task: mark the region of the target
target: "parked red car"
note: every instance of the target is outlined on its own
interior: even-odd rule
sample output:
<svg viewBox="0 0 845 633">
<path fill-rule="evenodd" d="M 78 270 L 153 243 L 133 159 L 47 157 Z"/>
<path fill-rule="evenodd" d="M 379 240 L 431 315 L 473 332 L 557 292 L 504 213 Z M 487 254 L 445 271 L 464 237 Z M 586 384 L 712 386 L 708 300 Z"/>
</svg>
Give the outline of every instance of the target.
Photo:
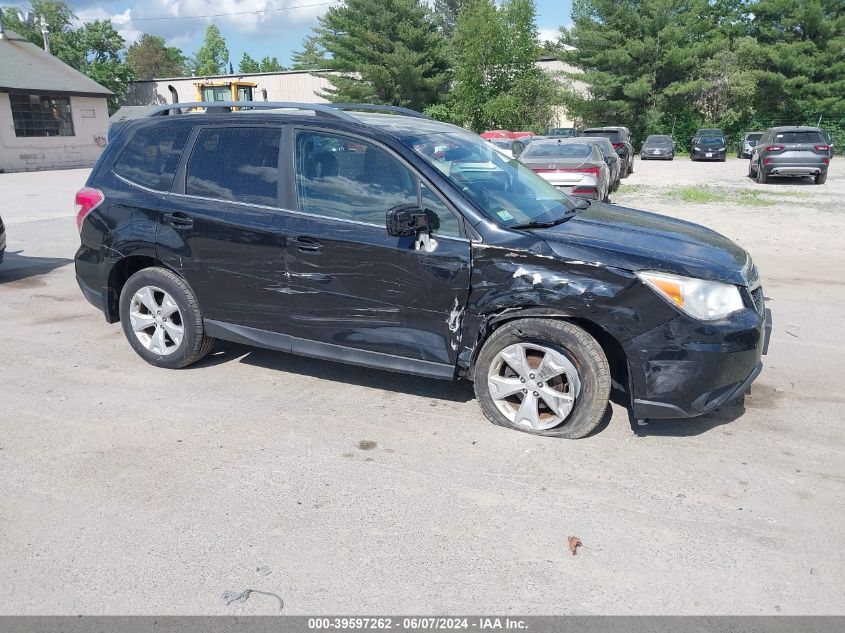
<svg viewBox="0 0 845 633">
<path fill-rule="evenodd" d="M 487 140 L 496 139 L 512 139 L 517 138 L 514 133 L 508 130 L 489 130 L 484 132 L 480 135 L 483 139 Z"/>
<path fill-rule="evenodd" d="M 533 132 L 527 131 L 516 131 L 518 132 L 513 132 L 513 138 L 524 138 L 536 136 Z"/>
</svg>

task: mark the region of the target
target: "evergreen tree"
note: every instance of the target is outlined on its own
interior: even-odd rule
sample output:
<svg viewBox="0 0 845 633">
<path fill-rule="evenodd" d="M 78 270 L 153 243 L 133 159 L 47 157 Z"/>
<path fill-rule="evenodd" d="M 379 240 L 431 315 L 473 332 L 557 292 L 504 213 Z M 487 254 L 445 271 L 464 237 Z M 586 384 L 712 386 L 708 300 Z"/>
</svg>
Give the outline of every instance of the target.
<svg viewBox="0 0 845 633">
<path fill-rule="evenodd" d="M 244 74 L 261 72 L 260 63 L 254 59 L 247 53 L 244 53 L 239 63 L 239 67 L 238 68 L 239 72 Z"/>
<path fill-rule="evenodd" d="M 328 62 L 325 51 L 320 45 L 316 36 L 308 36 L 303 42 L 303 46 L 302 50 L 294 52 L 292 56 L 292 70 L 322 70 L 328 67 Z"/>
<path fill-rule="evenodd" d="M 438 92 L 447 80 L 447 64 L 444 39 L 435 26 L 428 10 L 421 0 L 348 0 L 343 5 L 331 7 L 320 19 L 315 41 L 328 53 L 327 68 L 338 72 L 326 76 L 332 87 L 326 90 L 326 96 L 333 101 L 373 102 L 421 109 L 439 100 Z"/>
</svg>

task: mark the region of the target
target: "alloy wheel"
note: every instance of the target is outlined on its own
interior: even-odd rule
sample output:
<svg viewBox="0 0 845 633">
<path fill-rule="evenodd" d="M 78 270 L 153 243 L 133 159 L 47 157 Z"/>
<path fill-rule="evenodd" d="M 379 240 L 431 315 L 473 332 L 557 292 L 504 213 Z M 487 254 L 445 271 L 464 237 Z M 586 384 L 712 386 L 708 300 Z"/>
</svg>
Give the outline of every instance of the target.
<svg viewBox="0 0 845 633">
<path fill-rule="evenodd" d="M 129 308 L 130 323 L 133 331 L 139 342 L 150 352 L 161 355 L 170 355 L 180 347 L 184 337 L 184 326 L 181 312 L 175 300 L 166 292 L 159 288 L 152 286 L 143 286 L 132 297 Z"/>
<path fill-rule="evenodd" d="M 574 407 L 581 385 L 576 367 L 565 355 L 556 350 L 542 345 L 530 343 L 516 343 L 501 350 L 491 364 L 488 374 L 488 387 L 492 400 L 501 413 L 513 424 L 532 430 L 547 430 L 558 426 L 567 419 Z"/>
</svg>

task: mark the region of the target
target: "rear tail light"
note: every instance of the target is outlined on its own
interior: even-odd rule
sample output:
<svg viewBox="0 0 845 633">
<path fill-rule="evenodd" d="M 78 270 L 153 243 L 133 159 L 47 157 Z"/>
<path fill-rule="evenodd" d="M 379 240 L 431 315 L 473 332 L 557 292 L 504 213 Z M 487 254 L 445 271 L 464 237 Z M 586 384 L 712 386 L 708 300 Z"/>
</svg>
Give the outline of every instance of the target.
<svg viewBox="0 0 845 633">
<path fill-rule="evenodd" d="M 559 167 L 554 169 L 544 168 L 533 168 L 533 171 L 538 174 L 543 173 L 590 173 L 597 177 L 600 177 L 600 167 L 578 168 Z"/>
<path fill-rule="evenodd" d="M 85 218 L 104 201 L 104 195 L 99 189 L 85 187 L 76 193 L 75 202 L 77 206 L 76 211 L 76 222 L 78 230 L 81 232 L 81 228 Z"/>
<path fill-rule="evenodd" d="M 818 151 L 824 151 L 826 152 L 830 150 L 830 146 L 828 145 L 817 145 L 813 148 Z"/>
<path fill-rule="evenodd" d="M 824 157 L 823 159 L 823 163 L 825 164 L 829 164 L 829 162 L 830 162 L 828 157 Z"/>
<path fill-rule="evenodd" d="M 766 147 L 766 151 L 780 151 L 786 148 L 782 145 L 771 145 Z"/>
<path fill-rule="evenodd" d="M 598 191 L 594 188 L 588 187 L 575 187 L 572 191 L 572 195 L 596 195 Z"/>
<path fill-rule="evenodd" d="M 612 143 L 612 144 L 615 149 L 619 149 L 624 147 L 624 143 Z"/>
<path fill-rule="evenodd" d="M 763 162 L 764 162 L 765 165 L 767 165 L 771 163 L 771 158 L 765 158 Z"/>
</svg>

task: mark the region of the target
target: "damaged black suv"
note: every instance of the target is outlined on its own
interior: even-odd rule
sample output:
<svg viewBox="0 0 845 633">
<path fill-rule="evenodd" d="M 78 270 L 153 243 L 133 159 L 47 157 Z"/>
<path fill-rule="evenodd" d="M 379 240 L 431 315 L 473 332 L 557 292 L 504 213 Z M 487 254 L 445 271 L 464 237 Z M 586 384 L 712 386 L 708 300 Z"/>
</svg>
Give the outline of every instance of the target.
<svg viewBox="0 0 845 633">
<path fill-rule="evenodd" d="M 757 271 L 748 254 L 730 240 L 700 225 L 632 209 L 569 198 L 517 161 L 508 159 L 477 135 L 406 110 L 382 106 L 238 102 L 197 110 L 198 104 L 163 106 L 112 128 L 109 145 L 76 198 L 81 242 L 75 261 L 78 283 L 88 300 L 103 311 L 108 322 L 120 321 L 129 343 L 144 360 L 161 367 L 180 368 L 204 358 L 218 338 L 304 355 L 429 377 L 473 380 L 480 407 L 492 422 L 521 431 L 570 438 L 585 437 L 600 424 L 613 392 L 637 419 L 696 416 L 744 393 L 760 371 L 771 325 Z"/>
</svg>

